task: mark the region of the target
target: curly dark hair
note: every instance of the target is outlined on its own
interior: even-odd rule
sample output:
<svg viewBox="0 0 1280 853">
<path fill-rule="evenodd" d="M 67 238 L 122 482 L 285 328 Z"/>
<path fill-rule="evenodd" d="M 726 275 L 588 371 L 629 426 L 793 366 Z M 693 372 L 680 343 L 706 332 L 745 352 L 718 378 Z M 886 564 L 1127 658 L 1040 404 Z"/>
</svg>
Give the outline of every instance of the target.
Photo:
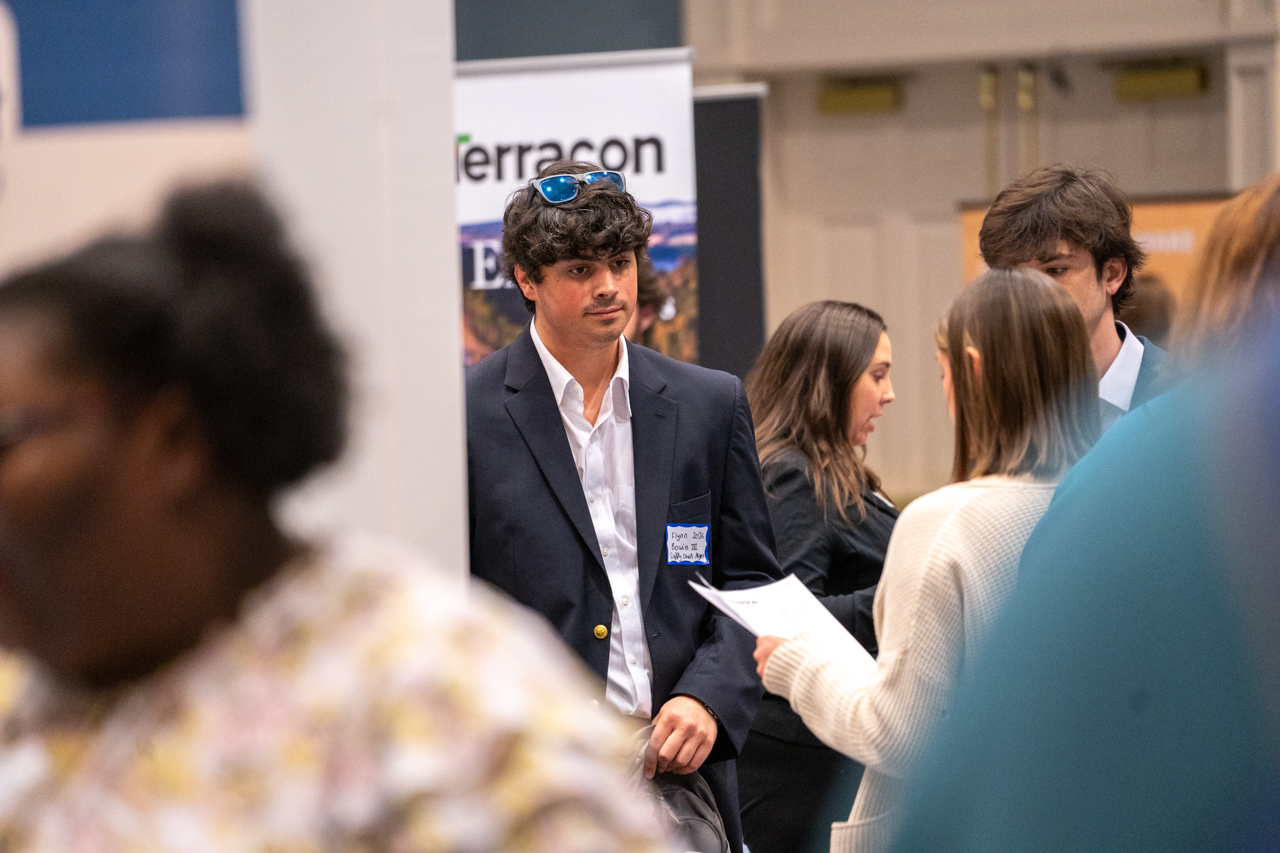
<svg viewBox="0 0 1280 853">
<path fill-rule="evenodd" d="M 542 281 L 541 268 L 565 259 L 607 257 L 633 250 L 639 263 L 645 255 L 652 228 L 652 215 L 638 205 L 630 193 L 622 192 L 609 180 L 579 187 L 579 195 L 567 203 L 551 205 L 532 186 L 519 189 L 510 197 L 503 219 L 503 271 L 508 280 L 514 281 L 516 267 L 521 268 L 536 285 Z M 599 166 L 583 161 L 559 160 L 540 170 L 538 178 L 559 174 L 579 174 L 600 170 Z M 536 307 L 533 301 L 525 298 L 525 306 L 532 313 Z"/>
<path fill-rule="evenodd" d="M 1010 268 L 1050 253 L 1060 240 L 1088 251 L 1100 277 L 1108 260 L 1120 258 L 1128 265 L 1125 279 L 1111 299 L 1113 310 L 1119 312 L 1132 298 L 1134 275 L 1145 263 L 1145 254 L 1131 234 L 1132 205 L 1117 186 L 1113 177 L 1106 172 L 1055 165 L 1037 169 L 1006 187 L 999 193 L 985 216 L 979 235 L 980 250 L 986 263 L 993 268 Z"/>
<path fill-rule="evenodd" d="M 211 445 L 219 472 L 265 498 L 340 455 L 347 433 L 348 383 L 345 352 L 318 309 L 307 268 L 288 244 L 280 218 L 255 187 L 238 181 L 183 188 L 170 196 L 156 225 L 147 235 L 105 237 L 65 257 L 19 273 L 0 284 L 0 310 L 52 316 L 63 332 L 60 348 L 50 355 L 67 367 L 99 378 L 126 400 L 173 387 L 187 395 Z"/>
</svg>

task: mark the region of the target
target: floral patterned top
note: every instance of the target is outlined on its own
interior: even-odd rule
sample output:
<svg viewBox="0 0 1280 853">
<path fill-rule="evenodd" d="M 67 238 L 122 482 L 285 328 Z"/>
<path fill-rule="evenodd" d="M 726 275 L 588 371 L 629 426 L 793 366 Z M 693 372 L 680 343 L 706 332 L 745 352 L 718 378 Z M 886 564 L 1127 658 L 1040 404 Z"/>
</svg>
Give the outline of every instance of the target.
<svg viewBox="0 0 1280 853">
<path fill-rule="evenodd" d="M 479 587 L 470 588 L 386 544 L 354 540 L 294 562 L 246 600 L 236 623 L 212 631 L 196 649 L 139 682 L 104 693 L 75 690 L 26 665 L 0 664 L 0 850 L 44 853 L 294 851 L 650 851 L 667 849 L 647 799 L 625 777 L 627 738 L 617 721 L 590 704 L 595 693 L 585 671 L 538 619 Z"/>
</svg>

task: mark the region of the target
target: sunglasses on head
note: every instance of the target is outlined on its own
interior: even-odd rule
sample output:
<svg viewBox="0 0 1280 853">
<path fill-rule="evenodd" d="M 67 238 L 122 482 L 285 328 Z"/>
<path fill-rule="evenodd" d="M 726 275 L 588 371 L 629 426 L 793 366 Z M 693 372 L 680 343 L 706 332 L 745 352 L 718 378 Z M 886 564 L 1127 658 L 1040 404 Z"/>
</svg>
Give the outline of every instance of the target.
<svg viewBox="0 0 1280 853">
<path fill-rule="evenodd" d="M 621 191 L 626 192 L 625 178 L 620 172 L 611 170 L 600 170 L 577 174 L 560 174 L 532 180 L 529 185 L 531 189 L 536 189 L 549 204 L 565 204 L 578 196 L 580 185 L 589 185 L 604 180 L 610 181 Z"/>
</svg>

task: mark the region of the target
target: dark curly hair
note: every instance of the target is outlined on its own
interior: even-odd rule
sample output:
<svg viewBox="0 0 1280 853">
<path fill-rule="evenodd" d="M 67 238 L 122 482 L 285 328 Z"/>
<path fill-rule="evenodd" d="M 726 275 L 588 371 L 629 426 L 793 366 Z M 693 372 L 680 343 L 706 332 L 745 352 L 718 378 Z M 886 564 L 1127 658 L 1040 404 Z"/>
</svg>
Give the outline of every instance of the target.
<svg viewBox="0 0 1280 853">
<path fill-rule="evenodd" d="M 579 195 L 565 204 L 551 205 L 532 186 L 519 189 L 510 197 L 503 219 L 503 272 L 509 281 L 514 281 L 516 267 L 520 267 L 535 284 L 542 282 L 541 268 L 570 258 L 599 258 L 634 251 L 639 263 L 645 255 L 652 227 L 652 217 L 629 193 L 621 192 L 610 180 L 579 187 Z M 600 170 L 599 166 L 582 161 L 559 160 L 540 170 L 538 178 L 559 174 L 579 174 Z M 535 311 L 534 301 L 524 298 L 529 312 Z"/>
<path fill-rule="evenodd" d="M 985 261 L 991 268 L 1010 268 L 1053 252 L 1058 242 L 1062 241 L 1090 252 L 1099 277 L 1107 261 L 1119 258 L 1127 264 L 1127 274 L 1111 300 L 1113 310 L 1119 312 L 1132 298 L 1134 274 L 1145 264 L 1145 254 L 1131 234 L 1132 205 L 1107 172 L 1055 165 L 1037 169 L 1009 185 L 999 193 L 985 216 L 979 235 L 980 250 Z"/>
<path fill-rule="evenodd" d="M 100 378 L 125 400 L 175 387 L 188 396 L 211 446 L 220 472 L 265 498 L 341 455 L 347 432 L 348 383 L 345 352 L 319 312 L 307 269 L 288 244 L 281 220 L 256 188 L 243 182 L 223 182 L 181 189 L 170 196 L 150 234 L 103 238 L 68 256 L 16 274 L 0 285 L 0 311 L 46 313 L 58 322 L 65 336 L 53 357 L 66 366 Z"/>
</svg>

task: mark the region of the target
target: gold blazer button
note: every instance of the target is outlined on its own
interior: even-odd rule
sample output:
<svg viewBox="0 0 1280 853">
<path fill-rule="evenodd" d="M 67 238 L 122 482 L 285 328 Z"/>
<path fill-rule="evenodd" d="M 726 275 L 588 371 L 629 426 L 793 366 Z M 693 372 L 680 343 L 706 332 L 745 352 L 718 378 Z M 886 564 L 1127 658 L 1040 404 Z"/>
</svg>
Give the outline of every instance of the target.
<svg viewBox="0 0 1280 853">
<path fill-rule="evenodd" d="M 599 639 L 603 639 L 607 637 L 609 632 L 607 627 L 601 624 L 594 627 L 594 636 Z"/>
</svg>

